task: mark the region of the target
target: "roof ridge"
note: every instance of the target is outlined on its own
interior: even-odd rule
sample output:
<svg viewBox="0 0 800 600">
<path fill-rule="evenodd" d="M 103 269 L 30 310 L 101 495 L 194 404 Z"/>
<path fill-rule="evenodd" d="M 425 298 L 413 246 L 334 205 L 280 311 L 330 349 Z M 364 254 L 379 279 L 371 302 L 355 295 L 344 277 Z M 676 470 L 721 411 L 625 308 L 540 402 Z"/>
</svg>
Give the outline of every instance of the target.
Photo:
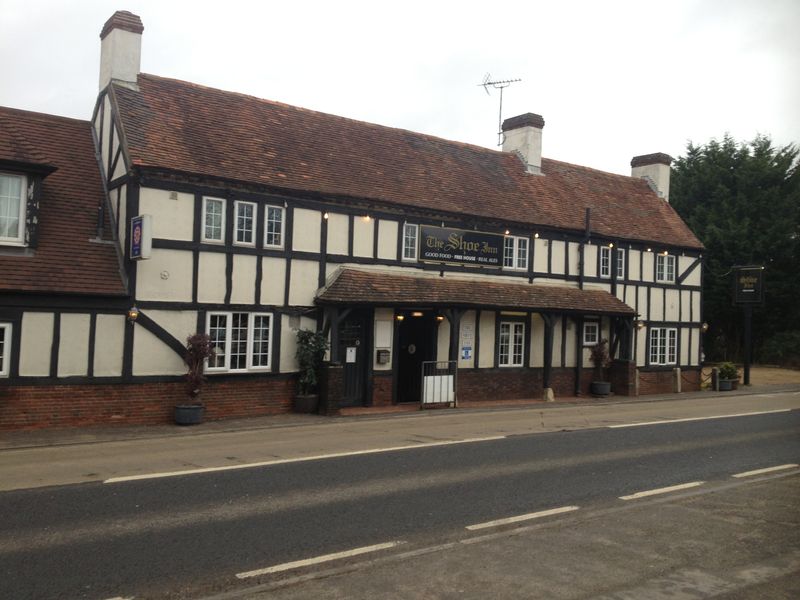
<svg viewBox="0 0 800 600">
<path fill-rule="evenodd" d="M 37 111 L 28 110 L 5 106 L 0 106 L 0 116 L 4 113 L 25 115 L 32 118 L 66 121 L 87 124 L 85 125 L 90 125 L 91 121 L 87 119 L 81 119 Z"/>
</svg>

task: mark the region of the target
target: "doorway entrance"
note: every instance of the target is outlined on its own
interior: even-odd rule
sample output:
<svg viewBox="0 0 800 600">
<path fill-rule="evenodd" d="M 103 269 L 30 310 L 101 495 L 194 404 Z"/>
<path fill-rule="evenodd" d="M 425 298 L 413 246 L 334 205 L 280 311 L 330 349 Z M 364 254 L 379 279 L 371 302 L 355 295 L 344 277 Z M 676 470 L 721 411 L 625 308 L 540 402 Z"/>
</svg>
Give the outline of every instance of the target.
<svg viewBox="0 0 800 600">
<path fill-rule="evenodd" d="M 346 407 L 365 405 L 367 386 L 367 363 L 370 356 L 371 337 L 370 333 L 371 315 L 370 311 L 353 310 L 342 321 L 339 326 L 338 339 L 338 353 L 339 359 L 343 365 L 344 393 L 339 405 Z"/>
<path fill-rule="evenodd" d="M 401 311 L 397 313 L 404 318 L 398 323 L 397 362 L 397 401 L 403 403 L 420 402 L 421 388 L 421 371 L 423 362 L 435 360 L 439 323 L 436 319 L 433 311 Z"/>
</svg>

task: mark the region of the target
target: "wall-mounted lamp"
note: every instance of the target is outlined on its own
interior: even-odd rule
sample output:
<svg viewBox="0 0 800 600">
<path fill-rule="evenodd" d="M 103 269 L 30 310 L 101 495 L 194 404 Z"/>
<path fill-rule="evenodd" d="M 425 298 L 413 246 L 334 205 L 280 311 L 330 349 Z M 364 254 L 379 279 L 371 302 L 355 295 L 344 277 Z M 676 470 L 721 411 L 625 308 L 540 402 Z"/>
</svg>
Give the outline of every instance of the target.
<svg viewBox="0 0 800 600">
<path fill-rule="evenodd" d="M 436 319 L 438 322 L 441 322 L 446 318 L 442 315 L 438 315 L 437 314 Z"/>
<path fill-rule="evenodd" d="M 611 243 L 609 243 L 608 246 L 610 248 L 614 248 L 614 246 L 613 242 Z"/>
<path fill-rule="evenodd" d="M 404 315 L 400 314 L 397 314 L 395 318 L 396 318 L 397 321 L 402 322 L 404 319 L 405 318 Z"/>
<path fill-rule="evenodd" d="M 362 218 L 364 222 L 368 222 L 372 219 L 371 218 L 368 214 L 366 216 L 365 214 Z"/>
<path fill-rule="evenodd" d="M 538 233 L 534 233 L 534 238 L 537 239 L 539 238 L 539 233 L 537 232 Z"/>
<path fill-rule="evenodd" d="M 652 252 L 652 249 L 648 247 L 646 250 L 646 252 Z"/>
<path fill-rule="evenodd" d="M 509 235 L 510 233 L 510 232 L 507 228 L 504 233 L 505 235 Z"/>
<path fill-rule="evenodd" d="M 662 254 L 664 255 L 662 256 L 668 256 L 668 251 L 666 250 L 664 250 Z"/>
<path fill-rule="evenodd" d="M 642 330 L 645 326 L 645 322 L 642 320 L 637 320 L 635 323 L 637 330 Z"/>
<path fill-rule="evenodd" d="M 423 316 L 423 312 L 421 311 L 415 311 L 411 313 L 412 318 L 413 317 L 421 317 Z"/>
<path fill-rule="evenodd" d="M 706 333 L 707 332 L 709 328 L 709 324 L 707 322 L 703 322 L 701 326 L 701 331 L 702 333 Z"/>
<path fill-rule="evenodd" d="M 323 219 L 328 220 L 329 218 L 329 214 L 326 210 L 323 215 Z"/>
<path fill-rule="evenodd" d="M 137 319 L 140 313 L 139 309 L 134 305 L 126 312 L 126 318 L 129 322 L 134 323 Z"/>
</svg>

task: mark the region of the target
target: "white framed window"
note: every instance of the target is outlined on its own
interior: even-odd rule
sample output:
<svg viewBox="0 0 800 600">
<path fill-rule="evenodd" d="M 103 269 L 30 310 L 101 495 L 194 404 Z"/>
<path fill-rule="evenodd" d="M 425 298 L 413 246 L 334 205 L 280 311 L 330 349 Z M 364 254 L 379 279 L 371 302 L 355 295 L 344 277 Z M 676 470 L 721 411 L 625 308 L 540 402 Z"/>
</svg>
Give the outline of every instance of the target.
<svg viewBox="0 0 800 600">
<path fill-rule="evenodd" d="M 502 367 L 514 367 L 523 365 L 524 357 L 524 337 L 525 325 L 521 322 L 500 322 L 498 365 Z"/>
<path fill-rule="evenodd" d="M 10 372 L 11 353 L 12 325 L 9 323 L 0 323 L 0 377 L 8 377 Z"/>
<path fill-rule="evenodd" d="M 625 275 L 625 258 L 626 254 L 624 249 L 618 248 L 616 251 L 616 275 L 617 279 L 624 279 Z"/>
<path fill-rule="evenodd" d="M 284 221 L 285 211 L 284 207 L 267 205 L 265 208 L 265 234 L 264 247 L 282 248 L 284 244 Z"/>
<path fill-rule="evenodd" d="M 6 173 L 0 173 L 0 244 L 23 245 L 25 240 L 26 183 L 25 176 Z"/>
<path fill-rule="evenodd" d="M 677 328 L 656 327 L 650 329 L 649 361 L 651 365 L 669 365 L 676 364 L 677 360 Z"/>
<path fill-rule="evenodd" d="M 403 229 L 402 260 L 411 261 L 416 261 L 418 258 L 418 242 L 419 226 L 416 224 L 404 223 Z"/>
<path fill-rule="evenodd" d="M 528 238 L 515 236 L 505 236 L 504 241 L 503 268 L 517 270 L 527 270 L 528 266 Z"/>
<path fill-rule="evenodd" d="M 611 278 L 611 260 L 612 248 L 605 246 L 600 246 L 600 277 L 605 278 Z"/>
<path fill-rule="evenodd" d="M 235 220 L 234 242 L 236 245 L 255 246 L 255 221 L 257 208 L 255 203 L 240 201 L 236 201 L 234 206 Z"/>
<path fill-rule="evenodd" d="M 599 341 L 599 323 L 595 321 L 584 322 L 583 329 L 583 345 L 586 346 L 596 345 Z"/>
<path fill-rule="evenodd" d="M 225 200 L 216 198 L 203 197 L 203 220 L 202 241 L 216 243 L 224 243 L 225 235 Z"/>
<path fill-rule="evenodd" d="M 660 282 L 675 283 L 675 273 L 676 257 L 673 255 L 658 254 L 656 257 L 656 281 Z"/>
<path fill-rule="evenodd" d="M 215 350 L 215 356 L 208 361 L 207 370 L 211 372 L 221 372 L 225 371 L 238 372 L 269 369 L 271 365 L 272 321 L 272 313 L 222 312 L 208 312 L 207 317 L 207 330 Z"/>
</svg>

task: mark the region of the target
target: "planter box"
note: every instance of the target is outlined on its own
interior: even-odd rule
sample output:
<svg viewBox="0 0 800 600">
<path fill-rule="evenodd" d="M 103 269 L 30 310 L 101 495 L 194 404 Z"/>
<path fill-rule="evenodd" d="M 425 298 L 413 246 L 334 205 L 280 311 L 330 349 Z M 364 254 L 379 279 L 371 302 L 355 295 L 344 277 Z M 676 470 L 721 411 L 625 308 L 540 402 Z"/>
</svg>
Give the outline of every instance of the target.
<svg viewBox="0 0 800 600">
<path fill-rule="evenodd" d="M 204 410 L 204 405 L 176 405 L 174 408 L 174 420 L 177 425 L 195 425 L 203 422 Z"/>
<path fill-rule="evenodd" d="M 731 391 L 733 388 L 733 383 L 738 380 L 727 379 L 723 379 L 719 378 L 718 385 L 719 391 Z"/>
<path fill-rule="evenodd" d="M 319 405 L 319 394 L 312 394 L 310 395 L 296 395 L 293 402 L 293 411 L 300 413 L 317 413 Z"/>
<path fill-rule="evenodd" d="M 592 381 L 590 389 L 593 396 L 600 396 L 600 397 L 609 395 L 611 390 L 611 383 L 602 381 Z"/>
</svg>

